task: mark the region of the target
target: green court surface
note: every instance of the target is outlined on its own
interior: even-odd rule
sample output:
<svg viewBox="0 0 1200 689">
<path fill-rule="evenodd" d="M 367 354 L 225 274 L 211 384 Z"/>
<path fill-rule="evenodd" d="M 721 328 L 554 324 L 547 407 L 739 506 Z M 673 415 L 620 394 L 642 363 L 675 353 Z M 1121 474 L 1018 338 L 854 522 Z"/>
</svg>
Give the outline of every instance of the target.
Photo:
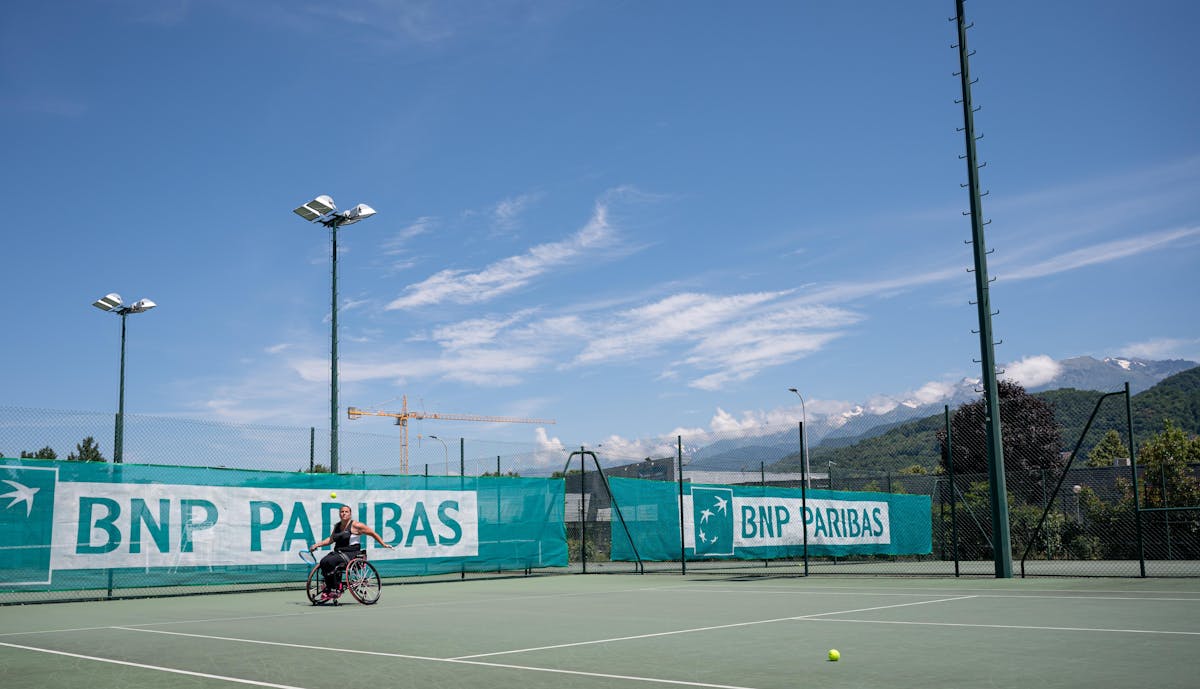
<svg viewBox="0 0 1200 689">
<path fill-rule="evenodd" d="M 301 590 L 96 602 L 0 607 L 0 686 L 4 688 L 212 687 L 496 687 L 744 687 L 757 689 L 867 687 L 1197 687 L 1200 681 L 1200 584 L 1182 579 L 947 579 L 837 578 L 723 579 L 658 575 L 596 575 L 539 577 L 385 586 L 379 604 L 312 608 Z M 826 660 L 830 648 L 840 649 L 840 662 Z"/>
</svg>

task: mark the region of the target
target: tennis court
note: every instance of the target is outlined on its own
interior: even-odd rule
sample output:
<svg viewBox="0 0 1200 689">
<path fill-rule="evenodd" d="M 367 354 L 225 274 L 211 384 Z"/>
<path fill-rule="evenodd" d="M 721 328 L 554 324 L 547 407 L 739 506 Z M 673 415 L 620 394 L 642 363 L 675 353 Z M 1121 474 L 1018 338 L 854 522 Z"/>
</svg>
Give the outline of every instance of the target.
<svg viewBox="0 0 1200 689">
<path fill-rule="evenodd" d="M 1193 580 L 812 578 L 744 579 L 643 575 L 543 576 L 385 587 L 379 604 L 311 607 L 299 583 L 295 590 L 167 598 L 0 607 L 0 674 L 5 689 L 32 687 L 324 687 L 738 687 L 776 689 L 800 687 L 956 687 L 1197 686 L 1195 663 L 1200 653 L 1200 589 Z M 825 658 L 830 648 L 841 650 L 839 663 Z"/>
</svg>

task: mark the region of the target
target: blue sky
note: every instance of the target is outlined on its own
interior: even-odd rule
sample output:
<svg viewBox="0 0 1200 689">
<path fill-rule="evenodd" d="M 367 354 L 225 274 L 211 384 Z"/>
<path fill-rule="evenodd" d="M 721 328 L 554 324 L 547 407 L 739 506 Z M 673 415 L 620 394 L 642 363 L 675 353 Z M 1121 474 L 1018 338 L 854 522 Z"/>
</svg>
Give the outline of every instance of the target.
<svg viewBox="0 0 1200 689">
<path fill-rule="evenodd" d="M 881 399 L 936 399 L 963 377 L 979 377 L 965 189 L 952 2 L 773 3 L 473 2 L 100 1 L 9 3 L 0 32 L 0 123 L 4 132 L 6 324 L 0 406 L 97 411 L 116 409 L 119 321 L 89 306 L 109 291 L 160 305 L 128 320 L 127 412 L 246 423 L 328 427 L 330 251 L 327 233 L 290 210 L 322 193 L 344 208 L 367 202 L 379 215 L 339 233 L 340 405 L 398 410 L 401 396 L 429 412 L 553 418 L 557 426 L 423 422 L 411 432 L 572 446 L 698 429 L 734 429 L 798 419 L 797 386 L 814 416 Z M 1196 77 L 1200 7 L 1192 2 L 1039 2 L 969 3 L 975 89 L 990 249 L 998 361 L 1027 384 L 1052 379 L 1056 360 L 1083 355 L 1200 359 L 1196 269 L 1200 266 L 1200 114 Z M 391 433 L 385 419 L 366 419 L 349 428 Z"/>
</svg>

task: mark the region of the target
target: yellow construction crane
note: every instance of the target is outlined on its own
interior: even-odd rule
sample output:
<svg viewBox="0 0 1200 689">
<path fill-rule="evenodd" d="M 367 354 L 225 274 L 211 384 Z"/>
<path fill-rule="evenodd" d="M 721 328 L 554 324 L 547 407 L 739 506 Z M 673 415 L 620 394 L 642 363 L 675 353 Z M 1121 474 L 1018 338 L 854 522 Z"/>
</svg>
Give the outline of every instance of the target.
<svg viewBox="0 0 1200 689">
<path fill-rule="evenodd" d="M 400 467 L 400 474 L 408 474 L 408 419 L 417 419 L 470 421 L 512 423 L 531 423 L 556 424 L 555 420 L 457 414 L 445 414 L 411 410 L 407 409 L 407 396 L 402 396 L 402 408 L 400 412 L 393 412 L 374 410 L 364 410 L 354 407 L 348 407 L 347 415 L 350 420 L 355 420 L 363 416 L 377 416 L 394 418 L 396 425 L 401 426 Z"/>
</svg>

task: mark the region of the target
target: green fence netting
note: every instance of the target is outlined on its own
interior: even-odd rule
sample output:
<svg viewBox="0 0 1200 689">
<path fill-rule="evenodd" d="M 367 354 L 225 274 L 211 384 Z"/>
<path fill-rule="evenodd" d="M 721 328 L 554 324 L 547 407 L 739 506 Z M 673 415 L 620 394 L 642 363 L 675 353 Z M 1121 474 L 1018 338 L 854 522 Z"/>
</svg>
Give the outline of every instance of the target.
<svg viewBox="0 0 1200 689">
<path fill-rule="evenodd" d="M 340 505 L 351 505 L 355 519 L 369 524 L 394 550 L 367 543 L 368 555 L 383 577 L 562 567 L 568 564 L 563 512 L 563 480 L 550 478 L 341 475 L 99 463 L 0 459 L 0 520 L 0 593 L 302 581 L 307 568 L 297 553 L 330 534 Z"/>
<path fill-rule="evenodd" d="M 609 481 L 615 502 L 620 505 L 625 524 L 611 523 L 612 560 L 672 561 L 680 559 L 681 548 L 688 559 L 734 559 L 757 560 L 796 558 L 807 554 L 815 556 L 878 555 L 924 555 L 932 552 L 931 503 L 929 495 L 912 495 L 734 485 L 686 485 L 681 494 L 675 484 L 658 481 L 613 477 Z"/>
</svg>

